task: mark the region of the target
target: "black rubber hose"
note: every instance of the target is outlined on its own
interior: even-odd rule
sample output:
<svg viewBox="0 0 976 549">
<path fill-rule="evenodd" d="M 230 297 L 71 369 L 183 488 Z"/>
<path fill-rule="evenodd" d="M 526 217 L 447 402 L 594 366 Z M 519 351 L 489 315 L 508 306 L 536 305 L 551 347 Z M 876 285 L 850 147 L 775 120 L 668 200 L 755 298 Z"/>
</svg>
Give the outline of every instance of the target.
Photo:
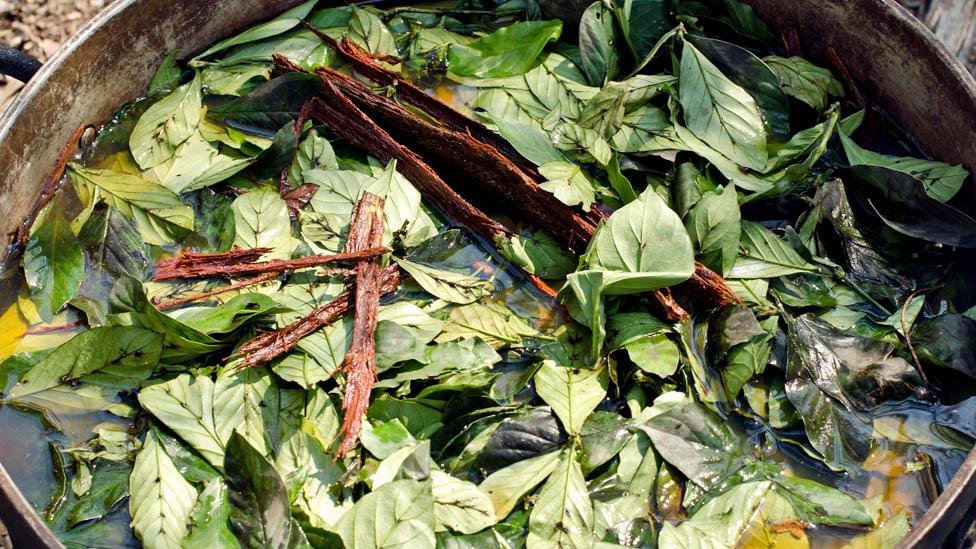
<svg viewBox="0 0 976 549">
<path fill-rule="evenodd" d="M 41 62 L 26 54 L 16 49 L 5 46 L 0 46 L 0 74 L 6 75 L 23 82 L 27 82 L 42 66 Z"/>
</svg>

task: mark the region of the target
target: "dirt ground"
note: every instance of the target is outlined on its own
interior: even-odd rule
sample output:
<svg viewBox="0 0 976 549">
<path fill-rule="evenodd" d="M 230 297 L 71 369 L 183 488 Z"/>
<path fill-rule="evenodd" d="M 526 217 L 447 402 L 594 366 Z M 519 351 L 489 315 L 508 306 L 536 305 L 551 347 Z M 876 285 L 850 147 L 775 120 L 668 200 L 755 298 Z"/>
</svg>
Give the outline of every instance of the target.
<svg viewBox="0 0 976 549">
<path fill-rule="evenodd" d="M 89 19 L 112 0 L 0 0 L 0 44 L 19 49 L 43 61 L 47 59 L 56 51 L 60 44 L 72 35 Z M 18 81 L 11 79 L 0 80 L 0 112 L 6 107 L 22 86 Z"/>
</svg>

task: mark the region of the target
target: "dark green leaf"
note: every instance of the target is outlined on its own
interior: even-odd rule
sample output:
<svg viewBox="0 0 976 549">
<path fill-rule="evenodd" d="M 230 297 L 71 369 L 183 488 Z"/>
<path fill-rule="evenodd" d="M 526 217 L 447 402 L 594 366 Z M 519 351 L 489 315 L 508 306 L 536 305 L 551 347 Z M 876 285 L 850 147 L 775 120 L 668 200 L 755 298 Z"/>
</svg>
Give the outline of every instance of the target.
<svg viewBox="0 0 976 549">
<path fill-rule="evenodd" d="M 703 196 L 690 211 L 685 223 L 688 233 L 698 252 L 699 261 L 720 274 L 725 274 L 731 270 L 736 261 L 741 235 L 741 220 L 735 188 L 731 184 L 718 193 L 709 193 Z"/>
<path fill-rule="evenodd" d="M 309 99 L 317 95 L 322 84 L 318 76 L 302 73 L 288 73 L 261 85 L 244 97 L 232 101 L 209 111 L 207 116 L 244 130 L 250 129 L 270 136 L 284 126 L 294 121 L 303 104 Z"/>
<path fill-rule="evenodd" d="M 529 21 L 512 24 L 468 44 L 451 44 L 448 56 L 448 66 L 450 71 L 459 75 L 487 78 L 495 78 L 518 75 L 527 72 L 535 63 L 538 56 L 549 42 L 558 39 L 562 30 L 562 23 L 558 21 Z"/>
<path fill-rule="evenodd" d="M 24 251 L 23 264 L 25 277 L 31 292 L 31 298 L 42 318 L 47 321 L 51 321 L 56 313 L 72 298 L 81 286 L 85 271 L 85 262 L 81 247 L 65 216 L 63 199 L 57 198 L 47 209 L 39 225 L 33 226 Z"/>
<path fill-rule="evenodd" d="M 600 0 L 591 4 L 583 13 L 579 29 L 579 42 L 581 61 L 581 68 L 591 86 L 602 86 L 614 78 L 620 73 L 620 55 L 615 46 L 620 42 L 620 32 L 614 17 L 613 10 Z"/>
</svg>

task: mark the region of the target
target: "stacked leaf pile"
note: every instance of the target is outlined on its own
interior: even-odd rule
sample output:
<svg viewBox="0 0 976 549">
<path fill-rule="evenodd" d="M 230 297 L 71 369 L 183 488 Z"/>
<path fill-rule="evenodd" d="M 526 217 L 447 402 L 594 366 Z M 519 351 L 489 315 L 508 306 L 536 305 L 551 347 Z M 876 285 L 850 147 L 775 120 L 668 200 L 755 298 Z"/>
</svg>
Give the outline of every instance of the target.
<svg viewBox="0 0 976 549">
<path fill-rule="evenodd" d="M 739 0 L 715 6 L 684 0 L 607 0 L 590 4 L 571 33 L 531 1 L 462 1 L 455 7 L 319 8 L 313 0 L 217 44 L 182 64 L 167 56 L 145 98 L 128 103 L 68 171 L 61 189 L 55 172 L 34 227 L 20 235 L 26 283 L 14 313 L 39 323 L 4 362 L 4 404 L 42 413 L 49 423 L 55 483 L 45 517 L 68 545 L 118 545 L 138 539 L 147 547 L 671 547 L 808 546 L 818 535 L 861 547 L 890 546 L 902 538 L 957 469 L 976 437 L 976 296 L 971 283 L 976 224 L 966 213 L 965 170 L 929 159 L 857 91 L 841 60 L 828 48 L 832 71 L 805 60 L 795 32 L 773 33 Z"/>
</svg>

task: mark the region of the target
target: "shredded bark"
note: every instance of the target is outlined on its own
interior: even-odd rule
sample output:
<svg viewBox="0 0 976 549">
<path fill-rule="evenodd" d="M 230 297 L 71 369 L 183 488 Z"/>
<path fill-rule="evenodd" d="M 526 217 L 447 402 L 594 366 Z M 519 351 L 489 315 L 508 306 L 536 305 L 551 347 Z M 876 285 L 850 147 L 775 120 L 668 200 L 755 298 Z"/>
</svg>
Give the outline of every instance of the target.
<svg viewBox="0 0 976 549">
<path fill-rule="evenodd" d="M 248 341 L 240 347 L 239 354 L 246 356 L 241 367 L 249 367 L 269 362 L 294 349 L 301 339 L 330 324 L 343 317 L 352 307 L 352 297 L 349 292 L 344 292 L 328 303 L 317 308 L 304 317 L 280 329 L 262 334 Z M 380 292 L 381 296 L 389 295 L 399 289 L 400 279 L 398 268 L 394 265 L 381 270 Z"/>
<path fill-rule="evenodd" d="M 345 356 L 342 366 L 346 379 L 343 401 L 344 416 L 341 428 L 343 436 L 336 455 L 342 457 L 357 444 L 362 425 L 362 419 L 368 409 L 371 390 L 376 377 L 375 358 L 375 336 L 380 296 L 381 277 L 379 257 L 358 263 L 356 270 L 354 301 L 355 313 L 351 346 Z M 344 252 L 352 253 L 382 245 L 384 223 L 383 216 L 384 199 L 365 191 L 354 209 Z"/>
<path fill-rule="evenodd" d="M 224 278 L 248 276 L 254 276 L 267 273 L 276 273 L 314 267 L 332 263 L 353 262 L 370 259 L 389 252 L 389 248 L 377 247 L 352 253 L 326 254 L 309 256 L 290 260 L 277 259 L 263 262 L 255 261 L 271 249 L 267 248 L 239 249 L 217 254 L 182 253 L 178 257 L 159 261 L 156 265 L 156 271 L 153 281 L 162 281 L 181 279 L 206 278 Z"/>
<path fill-rule="evenodd" d="M 174 308 L 179 306 L 198 301 L 234 290 L 255 285 L 267 281 L 272 280 L 281 274 L 277 272 L 271 272 L 257 277 L 238 282 L 209 291 L 196 294 L 181 298 L 170 300 L 163 300 L 157 297 L 153 299 L 153 303 L 158 309 L 163 310 Z"/>
<path fill-rule="evenodd" d="M 281 195 L 285 201 L 290 215 L 293 219 L 297 216 L 297 212 L 303 208 L 311 199 L 318 190 L 318 186 L 310 183 L 305 183 Z"/>
<path fill-rule="evenodd" d="M 297 139 L 300 139 L 305 125 L 309 118 L 309 102 L 306 102 L 302 107 L 293 125 L 293 131 Z M 297 150 L 293 153 L 291 161 L 286 164 L 282 169 L 279 182 L 279 192 L 284 198 L 290 187 L 289 175 L 291 167 L 297 154 Z M 291 203 L 288 203 L 289 210 L 293 217 L 295 215 Z"/>
<path fill-rule="evenodd" d="M 85 126 L 80 124 L 72 133 L 68 141 L 61 151 L 54 167 L 46 179 L 40 198 L 18 228 L 12 235 L 12 243 L 4 265 L 0 265 L 0 271 L 5 271 L 7 265 L 12 265 L 19 262 L 27 243 L 33 223 L 44 207 L 48 205 L 55 194 L 64 175 L 68 163 L 77 151 Z"/>
<path fill-rule="evenodd" d="M 802 57 L 802 50 L 799 36 L 795 27 L 786 27 L 780 31 L 780 39 L 783 47 L 787 55 L 790 56 Z"/>
<path fill-rule="evenodd" d="M 846 88 L 852 97 L 852 103 L 859 109 L 864 107 L 865 103 L 864 99 L 857 86 L 852 75 L 849 71 L 846 65 L 837 53 L 832 47 L 828 46 L 825 50 L 825 56 L 839 74 L 844 82 Z"/>
<path fill-rule="evenodd" d="M 540 176 L 534 164 L 518 153 L 512 145 L 479 122 L 457 111 L 436 97 L 429 94 L 404 78 L 399 74 L 373 62 L 374 56 L 364 50 L 347 38 L 336 40 L 321 31 L 306 21 L 301 22 L 328 45 L 337 51 L 354 69 L 357 73 L 382 86 L 389 86 L 395 88 L 399 99 L 423 112 L 439 123 L 453 130 L 470 135 L 471 137 L 489 145 L 501 152 L 528 174 L 536 178 Z"/>
</svg>

